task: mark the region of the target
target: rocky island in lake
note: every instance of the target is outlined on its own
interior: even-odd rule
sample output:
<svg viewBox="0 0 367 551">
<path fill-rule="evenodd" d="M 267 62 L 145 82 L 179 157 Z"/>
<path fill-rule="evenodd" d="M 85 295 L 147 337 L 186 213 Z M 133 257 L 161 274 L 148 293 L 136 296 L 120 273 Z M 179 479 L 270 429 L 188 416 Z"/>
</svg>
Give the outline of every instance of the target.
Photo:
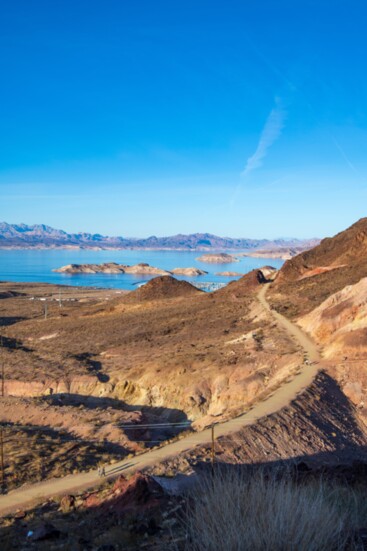
<svg viewBox="0 0 367 551">
<path fill-rule="evenodd" d="M 208 253 L 210 254 L 205 254 L 200 257 L 197 258 L 198 261 L 209 263 L 213 263 L 220 264 L 237 262 L 239 260 L 233 256 L 227 253 Z"/>
<path fill-rule="evenodd" d="M 54 272 L 70 274 L 94 274 L 98 273 L 113 274 L 124 274 L 151 275 L 175 275 L 198 276 L 207 274 L 206 271 L 195 268 L 176 268 L 171 271 L 164 270 L 150 265 L 146 263 L 140 263 L 132 266 L 126 265 L 122 265 L 112 262 L 107 263 L 97 264 L 70 264 L 53 270 Z"/>
<path fill-rule="evenodd" d="M 233 271 L 222 271 L 224 272 L 219 272 L 215 273 L 216 276 L 225 277 L 236 277 L 246 275 L 243 273 L 241 273 Z"/>
<path fill-rule="evenodd" d="M 209 272 L 207 272 L 198 268 L 191 267 L 189 268 L 176 268 L 171 271 L 172 274 L 176 275 L 195 276 L 205 275 Z"/>
</svg>

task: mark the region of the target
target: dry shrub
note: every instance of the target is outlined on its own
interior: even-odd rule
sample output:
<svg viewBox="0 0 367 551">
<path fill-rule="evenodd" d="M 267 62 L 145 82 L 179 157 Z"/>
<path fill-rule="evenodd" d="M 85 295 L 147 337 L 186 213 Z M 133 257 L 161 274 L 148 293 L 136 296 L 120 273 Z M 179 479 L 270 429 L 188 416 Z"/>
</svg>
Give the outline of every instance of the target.
<svg viewBox="0 0 367 551">
<path fill-rule="evenodd" d="M 335 488 L 321 479 L 307 484 L 297 484 L 288 476 L 278 477 L 274 475 L 269 476 L 261 470 L 252 476 L 226 471 L 203 479 L 193 493 L 190 507 L 184 520 L 187 532 L 187 550 L 194 551 L 328 551 L 354 550 L 358 547 L 353 542 L 353 535 L 358 528 L 359 518 L 358 512 L 359 498 L 350 488 L 339 486 Z"/>
</svg>

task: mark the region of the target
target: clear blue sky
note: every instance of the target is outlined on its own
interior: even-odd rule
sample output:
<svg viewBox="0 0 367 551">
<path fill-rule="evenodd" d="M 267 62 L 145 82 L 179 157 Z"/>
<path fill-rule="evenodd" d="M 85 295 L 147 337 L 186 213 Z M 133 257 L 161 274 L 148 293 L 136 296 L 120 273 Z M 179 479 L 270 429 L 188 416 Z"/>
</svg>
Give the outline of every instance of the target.
<svg viewBox="0 0 367 551">
<path fill-rule="evenodd" d="M 249 237 L 299 236 L 304 237 L 332 235 L 366 214 L 367 199 L 367 4 L 362 0 L 267 0 L 2 0 L 0 18 L 0 220 L 11 222 L 44 223 L 70 231 L 89 231 L 112 235 L 141 236 L 207 231 L 221 235 Z"/>
</svg>

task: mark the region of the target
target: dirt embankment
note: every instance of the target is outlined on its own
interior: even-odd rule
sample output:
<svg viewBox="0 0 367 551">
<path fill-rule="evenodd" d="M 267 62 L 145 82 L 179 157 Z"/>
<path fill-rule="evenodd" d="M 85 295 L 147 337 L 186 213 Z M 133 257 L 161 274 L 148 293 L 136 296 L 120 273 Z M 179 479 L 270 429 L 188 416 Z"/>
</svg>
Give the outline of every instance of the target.
<svg viewBox="0 0 367 551">
<path fill-rule="evenodd" d="M 367 371 L 366 367 L 367 347 L 367 278 L 363 278 L 357 284 L 348 286 L 329 297 L 310 313 L 300 318 L 298 323 L 323 347 L 324 355 L 329 361 L 328 371 L 340 384 L 344 392 L 358 408 L 359 414 L 367 424 Z"/>
<path fill-rule="evenodd" d="M 244 428 L 230 435 L 217 438 L 215 442 L 215 462 L 230 464 L 254 463 L 259 464 L 301 461 L 313 468 L 325 467 L 333 465 L 351 465 L 355 461 L 366 461 L 367 431 L 365 424 L 361 423 L 354 405 L 347 399 L 336 382 L 326 372 L 321 372 L 310 387 L 287 407 L 274 414 L 259 420 L 256 424 Z M 204 462 L 211 462 L 211 445 L 205 445 L 183 453 L 162 463 L 148 471 L 158 475 L 164 473 L 187 472 Z"/>
</svg>

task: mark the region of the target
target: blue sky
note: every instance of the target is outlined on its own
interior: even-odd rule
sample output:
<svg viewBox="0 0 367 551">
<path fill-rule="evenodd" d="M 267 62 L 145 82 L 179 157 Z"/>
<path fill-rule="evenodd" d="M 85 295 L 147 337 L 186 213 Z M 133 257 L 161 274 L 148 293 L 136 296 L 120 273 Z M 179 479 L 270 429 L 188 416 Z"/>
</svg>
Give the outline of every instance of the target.
<svg viewBox="0 0 367 551">
<path fill-rule="evenodd" d="M 336 233 L 366 214 L 367 194 L 367 41 L 365 29 L 367 6 L 362 0 L 274 1 L 218 0 L 2 0 L 0 22 L 0 220 L 11 222 L 44 223 L 70 231 L 89 231 L 112 235 L 141 236 L 207 231 L 221 235 L 248 237 L 324 236 Z"/>
</svg>

